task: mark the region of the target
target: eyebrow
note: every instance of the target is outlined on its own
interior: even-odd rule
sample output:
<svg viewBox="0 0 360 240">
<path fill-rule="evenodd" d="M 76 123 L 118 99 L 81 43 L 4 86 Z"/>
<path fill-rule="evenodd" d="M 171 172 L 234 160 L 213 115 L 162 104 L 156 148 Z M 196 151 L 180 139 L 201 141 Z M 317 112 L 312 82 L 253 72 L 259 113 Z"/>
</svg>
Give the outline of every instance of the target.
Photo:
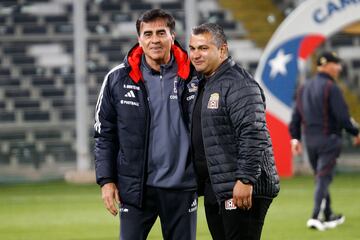
<svg viewBox="0 0 360 240">
<path fill-rule="evenodd" d="M 194 49 L 198 48 L 209 47 L 209 45 L 203 44 L 204 45 L 200 45 L 196 47 L 197 46 L 189 45 L 190 48 L 196 48 Z"/>
<path fill-rule="evenodd" d="M 166 32 L 166 29 L 160 29 L 155 31 L 157 32 L 155 33 L 159 33 Z M 144 34 L 149 33 L 153 33 L 153 31 L 151 30 L 147 30 L 142 33 Z"/>
</svg>

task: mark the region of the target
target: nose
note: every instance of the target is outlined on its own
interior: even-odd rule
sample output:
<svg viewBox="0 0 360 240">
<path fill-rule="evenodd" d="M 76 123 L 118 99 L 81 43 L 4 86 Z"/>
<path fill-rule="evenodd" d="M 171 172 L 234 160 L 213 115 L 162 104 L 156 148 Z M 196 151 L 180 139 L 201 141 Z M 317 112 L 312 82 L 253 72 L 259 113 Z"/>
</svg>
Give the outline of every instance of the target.
<svg viewBox="0 0 360 240">
<path fill-rule="evenodd" d="M 158 43 L 160 41 L 158 36 L 155 34 L 153 36 L 152 34 L 151 41 L 153 43 Z"/>
<path fill-rule="evenodd" d="M 190 57 L 194 59 L 198 59 L 200 56 L 199 51 L 195 49 L 194 49 L 190 51 Z"/>
</svg>

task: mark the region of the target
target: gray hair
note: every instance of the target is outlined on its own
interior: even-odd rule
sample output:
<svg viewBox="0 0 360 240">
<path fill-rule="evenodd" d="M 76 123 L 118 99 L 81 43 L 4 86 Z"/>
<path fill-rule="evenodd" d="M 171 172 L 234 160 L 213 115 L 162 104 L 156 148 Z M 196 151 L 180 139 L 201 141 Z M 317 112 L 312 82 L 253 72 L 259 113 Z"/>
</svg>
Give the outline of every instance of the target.
<svg viewBox="0 0 360 240">
<path fill-rule="evenodd" d="M 223 44 L 227 44 L 227 41 L 226 36 L 223 29 L 219 24 L 213 23 L 203 23 L 202 25 L 196 26 L 192 28 L 192 33 L 193 35 L 197 35 L 206 33 L 210 33 L 212 37 L 214 43 L 219 49 Z"/>
<path fill-rule="evenodd" d="M 152 10 L 148 10 L 141 15 L 137 20 L 136 23 L 136 27 L 138 36 L 140 36 L 140 27 L 142 22 L 148 23 L 151 22 L 158 20 L 156 19 L 161 19 L 165 20 L 166 24 L 166 25 L 170 30 L 171 34 L 175 32 L 175 20 L 173 16 L 169 13 L 161 9 L 150 9 Z"/>
</svg>

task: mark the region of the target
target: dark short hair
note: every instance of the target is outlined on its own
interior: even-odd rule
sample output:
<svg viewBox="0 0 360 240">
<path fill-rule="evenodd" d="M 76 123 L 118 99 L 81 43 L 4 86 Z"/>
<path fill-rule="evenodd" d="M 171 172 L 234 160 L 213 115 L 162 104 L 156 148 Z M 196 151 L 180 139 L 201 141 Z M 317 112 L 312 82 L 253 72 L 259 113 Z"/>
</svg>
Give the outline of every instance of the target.
<svg viewBox="0 0 360 240">
<path fill-rule="evenodd" d="M 140 36 L 140 27 L 142 22 L 148 23 L 154 21 L 158 19 L 164 19 L 166 22 L 166 26 L 169 27 L 171 33 L 174 33 L 175 31 L 175 20 L 173 16 L 169 13 L 161 9 L 152 9 L 145 12 L 137 19 L 136 23 L 136 27 L 138 36 Z"/>
<path fill-rule="evenodd" d="M 202 25 L 196 26 L 192 28 L 192 33 L 193 35 L 197 35 L 206 33 L 210 33 L 212 36 L 214 42 L 217 47 L 220 48 L 223 44 L 227 44 L 227 41 L 226 36 L 223 29 L 219 24 L 213 23 L 203 23 Z"/>
</svg>

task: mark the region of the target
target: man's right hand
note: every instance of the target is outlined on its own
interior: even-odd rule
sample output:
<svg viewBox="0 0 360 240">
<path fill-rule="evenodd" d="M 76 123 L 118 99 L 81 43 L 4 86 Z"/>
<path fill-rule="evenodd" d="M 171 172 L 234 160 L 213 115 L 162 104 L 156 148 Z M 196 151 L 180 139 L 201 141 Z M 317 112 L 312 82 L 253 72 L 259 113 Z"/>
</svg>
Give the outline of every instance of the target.
<svg viewBox="0 0 360 240">
<path fill-rule="evenodd" d="M 356 146 L 360 146 L 360 133 L 355 137 L 353 139 L 353 144 Z"/>
<path fill-rule="evenodd" d="M 302 145 L 300 141 L 296 139 L 292 139 L 291 142 L 291 149 L 293 156 L 297 156 L 302 154 Z"/>
<path fill-rule="evenodd" d="M 101 187 L 102 197 L 104 204 L 107 209 L 112 215 L 116 216 L 118 212 L 118 208 L 117 207 L 120 202 L 120 200 L 117 187 L 116 186 L 114 183 L 107 183 Z"/>
</svg>

